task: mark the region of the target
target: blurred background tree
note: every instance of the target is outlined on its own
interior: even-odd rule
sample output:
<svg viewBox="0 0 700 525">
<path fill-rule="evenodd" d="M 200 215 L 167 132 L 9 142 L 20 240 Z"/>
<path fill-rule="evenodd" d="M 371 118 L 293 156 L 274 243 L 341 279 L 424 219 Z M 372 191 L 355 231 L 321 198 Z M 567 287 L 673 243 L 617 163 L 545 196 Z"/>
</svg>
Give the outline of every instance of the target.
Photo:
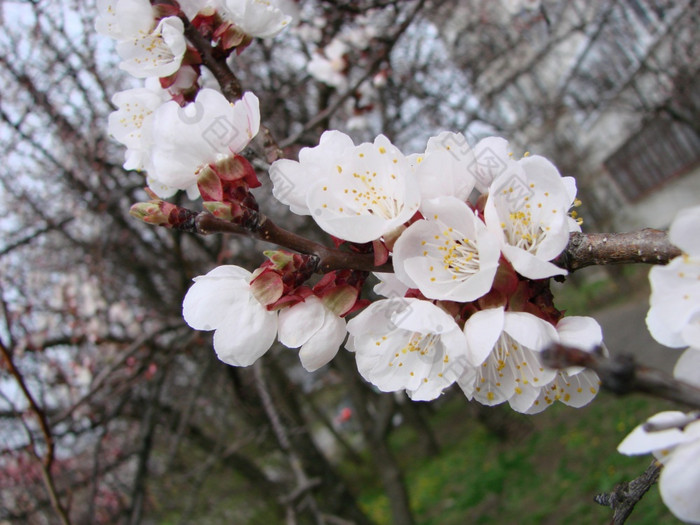
<svg viewBox="0 0 700 525">
<path fill-rule="evenodd" d="M 407 463 L 396 435 L 404 427 L 417 439 L 419 457 L 433 457 L 445 441 L 444 425 L 435 433 L 433 407 L 376 392 L 361 381 L 344 350 L 327 371 L 308 375 L 288 349 L 277 348 L 251 369 L 231 368 L 215 360 L 208 335 L 190 331 L 181 318 L 181 302 L 192 277 L 227 262 L 251 268 L 260 262 L 260 244 L 247 238 L 197 237 L 142 225 L 127 216 L 130 204 L 145 199 L 143 174 L 123 170 L 123 149 L 105 134 L 114 92 L 134 86 L 118 68 L 111 44 L 94 33 L 95 4 L 91 1 L 5 1 L 0 4 L 3 30 L 0 36 L 0 136 L 4 158 L 0 170 L 0 300 L 2 364 L 0 368 L 0 521 L 21 523 L 371 523 L 384 518 L 358 499 L 367 483 L 383 490 L 393 524 L 416 522 L 416 489 L 405 482 Z M 526 147 L 550 157 L 565 175 L 576 175 L 585 215 L 598 229 L 666 225 L 681 204 L 698 202 L 700 143 L 698 124 L 698 7 L 696 1 L 626 0 L 595 2 L 322 0 L 284 1 L 295 18 L 294 26 L 273 41 L 257 41 L 229 62 L 245 87 L 260 96 L 263 121 L 291 159 L 301 147 L 315 145 L 324 129 L 341 129 L 360 142 L 383 132 L 404 151 L 422 151 L 428 137 L 444 129 L 462 131 L 472 140 L 495 133 L 509 138 L 514 149 Z M 265 213 L 308 236 L 321 238 L 306 217 L 292 216 L 264 195 L 270 190 L 264 147 L 260 139 L 247 151 L 264 183 L 258 198 Z M 459 398 L 458 424 L 481 424 L 503 438 L 530 425 L 499 410 L 472 409 Z"/>
</svg>

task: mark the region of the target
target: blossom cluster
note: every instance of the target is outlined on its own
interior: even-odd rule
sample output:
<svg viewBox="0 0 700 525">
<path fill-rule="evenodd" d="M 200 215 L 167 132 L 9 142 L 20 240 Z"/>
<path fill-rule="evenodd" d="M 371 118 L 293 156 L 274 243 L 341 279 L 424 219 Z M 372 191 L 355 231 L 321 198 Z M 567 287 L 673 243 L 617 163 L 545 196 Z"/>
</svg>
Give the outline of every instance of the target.
<svg viewBox="0 0 700 525">
<path fill-rule="evenodd" d="M 269 260 L 253 273 L 235 266 L 222 266 L 197 279 L 182 303 L 185 320 L 195 329 L 214 330 L 214 348 L 223 362 L 247 367 L 268 350 L 275 339 L 289 348 L 298 348 L 303 367 L 313 371 L 330 362 L 347 336 L 346 348 L 355 353 L 360 374 L 382 391 L 406 391 L 414 400 L 431 400 L 456 382 L 468 398 L 490 405 L 506 402 L 521 412 L 538 412 L 557 400 L 579 407 L 596 394 L 599 380 L 590 371 L 575 369 L 557 372 L 543 367 L 538 352 L 552 343 L 569 341 L 592 350 L 603 343 L 599 326 L 589 318 L 563 318 L 552 302 L 547 279 L 567 273 L 553 262 L 567 244 L 570 232 L 581 229 L 570 210 L 577 200 L 574 179 L 561 176 L 553 164 L 541 156 L 512 157 L 506 140 L 492 136 L 470 147 L 462 134 L 446 132 L 429 139 L 423 153 L 406 155 L 381 134 L 371 143 L 356 144 L 340 131 L 327 131 L 316 147 L 301 149 L 298 161 L 279 159 L 270 168 L 274 196 L 294 213 L 311 216 L 321 229 L 347 250 L 372 255 L 377 267 L 391 263 L 394 273 L 380 275 L 376 293 L 385 297 L 372 302 L 361 295 L 368 274 L 351 269 L 328 272 L 316 285 L 307 284 L 316 269 L 311 256 L 280 251 L 268 252 Z M 109 117 L 109 132 L 127 147 L 125 168 L 145 170 L 153 201 L 135 206 L 131 213 L 149 222 L 168 226 L 192 218 L 162 200 L 184 189 L 192 199 L 201 196 L 205 208 L 216 217 L 244 226 L 257 220 L 258 205 L 249 190 L 260 185 L 254 170 L 241 153 L 260 128 L 259 99 L 250 91 L 232 104 L 220 91 L 199 87 L 200 58 L 185 36 L 189 26 L 222 50 L 241 52 L 254 37 L 273 37 L 291 21 L 273 3 L 256 0 L 189 1 L 153 6 L 146 0 L 101 1 L 97 30 L 117 40 L 123 68 L 146 81 L 145 86 L 118 93 L 113 100 L 118 109 Z M 360 23 L 356 32 L 342 37 L 359 45 L 373 35 Z M 362 310 L 348 323 L 344 316 Z"/>
<path fill-rule="evenodd" d="M 258 100 L 254 93 L 245 93 L 239 102 L 231 104 L 218 90 L 200 87 L 200 69 L 202 60 L 195 48 L 186 42 L 186 24 L 224 52 L 241 52 L 255 38 L 271 38 L 284 29 L 292 20 L 270 1 L 257 0 L 185 0 L 173 5 L 159 4 L 153 7 L 149 0 L 103 0 L 98 3 L 99 14 L 96 24 L 96 31 L 117 40 L 116 50 L 122 59 L 120 67 L 136 77 L 146 79 L 143 87 L 126 90 L 115 94 L 112 101 L 118 109 L 110 115 L 108 132 L 127 148 L 124 168 L 131 170 L 147 171 L 149 189 L 162 198 L 168 198 L 180 190 L 186 190 L 191 198 L 198 197 L 197 179 L 204 166 L 225 163 L 243 150 L 258 131 L 260 123 Z"/>
<path fill-rule="evenodd" d="M 552 162 L 539 155 L 514 156 L 505 138 L 488 137 L 470 146 L 462 133 L 444 132 L 430 138 L 422 152 L 405 154 L 384 135 L 359 145 L 341 131 L 325 131 L 317 146 L 300 149 L 297 160 L 278 159 L 269 168 L 273 196 L 295 214 L 308 216 L 333 240 L 338 252 L 373 259 L 377 284 L 367 293 L 368 272 L 350 267 L 325 272 L 319 281 L 312 278 L 320 271 L 316 255 L 278 250 L 265 252 L 268 260 L 252 272 L 234 265 L 221 266 L 195 279 L 183 302 L 183 318 L 195 330 L 214 331 L 213 344 L 218 357 L 231 366 L 250 366 L 277 342 L 298 350 L 302 367 L 312 372 L 329 363 L 343 345 L 354 354 L 360 375 L 382 392 L 405 391 L 412 400 L 433 400 L 455 383 L 467 398 L 489 406 L 507 402 L 518 412 L 538 413 L 557 401 L 576 408 L 589 403 L 601 384 L 594 371 L 576 367 L 556 371 L 543 366 L 540 351 L 556 343 L 605 354 L 600 326 L 591 317 L 566 317 L 554 305 L 549 281 L 567 274 L 557 262 L 573 232 L 580 231 L 575 180 L 561 175 Z M 273 38 L 293 21 L 271 0 L 185 0 L 152 5 L 149 0 L 98 0 L 97 32 L 115 39 L 122 69 L 145 82 L 143 86 L 118 93 L 112 99 L 117 109 L 109 117 L 109 133 L 126 147 L 125 169 L 145 171 L 151 202 L 134 205 L 132 214 L 152 224 L 175 227 L 193 222 L 197 214 L 163 200 L 185 190 L 191 199 L 201 198 L 207 213 L 244 231 L 260 226 L 258 204 L 250 189 L 260 186 L 254 167 L 241 155 L 260 129 L 259 99 L 251 92 L 225 96 L 219 89 L 202 86 L 200 50 L 189 42 L 193 33 L 223 56 L 243 52 L 254 38 Z M 684 252 L 668 265 L 651 270 L 652 297 L 646 325 L 658 342 L 671 347 L 688 347 L 673 372 L 679 380 L 700 385 L 700 211 L 699 207 L 681 212 L 670 230 L 670 240 Z M 678 518 L 700 523 L 697 471 L 684 466 L 700 462 L 700 426 L 697 416 L 665 411 L 638 428 L 619 446 L 624 454 L 653 452 L 665 466 L 661 479 L 661 496 Z M 347 88 L 347 53 L 365 50 L 382 25 L 359 17 L 356 26 L 318 49 L 306 68 L 316 79 L 338 89 Z M 519 12 L 538 2 L 503 2 Z"/>
<path fill-rule="evenodd" d="M 651 290 L 650 307 L 646 320 L 651 335 L 662 345 L 673 348 L 688 347 L 676 363 L 673 374 L 679 380 L 700 388 L 700 205 L 679 211 L 670 228 L 669 239 L 684 252 L 667 265 L 652 268 L 649 275 Z M 697 413 L 685 414 L 675 411 L 667 411 L 652 416 L 646 423 L 635 428 L 618 447 L 619 452 L 630 455 L 653 453 L 656 459 L 664 465 L 660 478 L 660 491 L 663 501 L 678 518 L 687 522 L 700 523 L 700 501 L 697 496 L 700 485 L 700 423 Z"/>
<path fill-rule="evenodd" d="M 552 262 L 565 248 L 571 232 L 581 228 L 569 212 L 577 199 L 574 179 L 562 177 L 553 164 L 541 156 L 512 157 L 505 139 L 491 137 L 470 148 L 462 134 L 446 132 L 429 139 L 424 153 L 405 155 L 382 135 L 373 142 L 355 145 L 349 137 L 336 130 L 322 134 L 318 147 L 301 149 L 298 161 L 280 159 L 270 169 L 274 196 L 296 213 L 311 216 L 322 230 L 345 243 L 372 246 L 378 264 L 391 258 L 394 274 L 379 274 L 375 293 L 386 298 L 376 300 L 347 324 L 347 349 L 354 352 L 361 375 L 382 391 L 406 390 L 413 400 L 431 400 L 456 381 L 467 397 L 488 405 L 507 402 L 519 412 L 539 412 L 557 400 L 577 407 L 587 403 L 597 392 L 599 381 L 593 372 L 577 369 L 558 372 L 543 367 L 538 352 L 556 341 L 592 350 L 602 344 L 601 328 L 590 318 L 563 318 L 552 303 L 547 279 L 567 272 Z"/>
</svg>

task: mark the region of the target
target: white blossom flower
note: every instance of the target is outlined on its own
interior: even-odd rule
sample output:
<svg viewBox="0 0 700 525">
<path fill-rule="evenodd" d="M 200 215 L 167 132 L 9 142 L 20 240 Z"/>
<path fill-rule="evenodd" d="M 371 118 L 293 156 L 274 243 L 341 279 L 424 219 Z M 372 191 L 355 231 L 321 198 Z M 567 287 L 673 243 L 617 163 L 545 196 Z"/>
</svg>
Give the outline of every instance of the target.
<svg viewBox="0 0 700 525">
<path fill-rule="evenodd" d="M 368 381 L 384 392 L 405 390 L 414 401 L 435 399 L 462 374 L 468 364 L 466 358 L 466 341 L 459 327 L 451 316 L 430 302 L 412 298 L 382 299 L 373 303 L 347 324 L 349 337 L 345 347 L 355 353 L 359 372 Z"/>
<path fill-rule="evenodd" d="M 165 90 L 161 89 L 159 85 L 155 85 L 149 80 L 144 88 L 135 88 L 116 93 L 112 98 L 112 102 L 118 109 L 110 114 L 108 120 L 108 133 L 126 147 L 124 168 L 128 170 L 144 170 L 149 168 L 151 151 L 153 144 L 152 130 L 153 114 L 158 107 L 170 98 Z"/>
<path fill-rule="evenodd" d="M 334 165 L 334 161 L 343 157 L 347 151 L 352 151 L 355 147 L 351 137 L 339 131 L 332 130 L 323 132 L 320 138 L 319 145 L 311 148 L 307 147 L 300 150 L 298 162 L 287 159 L 281 159 L 274 162 L 269 171 L 273 186 L 273 195 L 281 202 L 289 206 L 292 212 L 301 215 L 311 215 L 312 213 L 307 204 L 306 199 L 309 189 L 316 181 L 329 178 Z"/>
<path fill-rule="evenodd" d="M 515 15 L 519 14 L 522 10 L 534 10 L 539 9 L 542 0 L 501 0 L 501 3 L 505 10 L 511 15 Z"/>
<path fill-rule="evenodd" d="M 657 266 L 651 269 L 649 276 L 651 286 L 650 309 L 646 318 L 647 326 L 652 336 L 661 344 L 671 347 L 691 346 L 700 349 L 700 206 L 681 210 L 674 220 L 669 231 L 669 238 L 672 243 L 682 250 L 683 254 L 675 258 L 666 266 Z"/>
<path fill-rule="evenodd" d="M 186 48 L 186 41 L 184 35 L 184 26 L 182 21 L 179 17 L 171 16 L 161 20 L 152 32 L 131 39 L 120 41 L 117 45 L 117 52 L 123 60 L 119 67 L 137 78 L 156 77 L 165 77 L 174 74 L 180 67 Z"/>
<path fill-rule="evenodd" d="M 206 8 L 214 8 L 218 5 L 218 0 L 179 0 L 179 4 L 182 11 L 186 15 L 189 20 L 193 20 L 198 13 Z"/>
<path fill-rule="evenodd" d="M 207 164 L 212 163 L 242 151 L 257 133 L 260 125 L 260 116 L 257 97 L 252 93 L 248 92 L 244 94 L 242 99 L 233 104 L 229 103 L 222 94 L 212 89 L 201 89 L 195 101 L 182 108 L 174 101 L 168 102 L 159 107 L 154 116 L 153 127 L 153 140 L 154 144 L 152 152 L 153 170 L 150 174 L 154 180 L 171 188 L 186 189 L 196 183 L 198 171 Z"/>
<path fill-rule="evenodd" d="M 660 412 L 646 421 L 658 428 L 648 430 L 643 424 L 637 427 L 618 445 L 618 451 L 627 455 L 651 453 L 664 465 L 659 478 L 659 489 L 663 501 L 676 517 L 688 523 L 700 523 L 700 464 L 700 421 L 689 422 L 688 415 L 675 411 Z"/>
<path fill-rule="evenodd" d="M 404 297 L 409 289 L 410 288 L 396 277 L 395 273 L 373 272 L 373 275 L 380 281 L 373 288 L 374 293 L 386 298 Z"/>
<path fill-rule="evenodd" d="M 118 40 L 129 40 L 150 33 L 155 23 L 153 9 L 149 0 L 97 0 L 98 15 L 96 19 L 95 28 L 99 34 Z"/>
<path fill-rule="evenodd" d="M 675 364 L 673 374 L 676 379 L 690 384 L 700 388 L 700 349 L 691 347 L 691 348 L 686 349 Z"/>
<path fill-rule="evenodd" d="M 337 354 L 338 350 L 346 335 L 346 324 L 345 320 L 334 314 L 318 297 L 311 295 L 305 301 L 280 311 L 278 325 L 278 338 L 281 343 L 289 348 L 300 348 L 299 356 L 303 367 L 308 371 L 312 372 L 327 364 Z"/>
<path fill-rule="evenodd" d="M 322 53 L 314 53 L 311 59 L 307 65 L 307 71 L 317 80 L 342 91 L 347 85 L 347 77 L 343 73 L 346 67 L 344 55 L 348 52 L 348 47 L 338 39 L 334 39 L 323 49 Z"/>
<path fill-rule="evenodd" d="M 183 316 L 188 325 L 197 330 L 215 330 L 213 341 L 216 354 L 221 361 L 234 366 L 248 366 L 252 364 L 268 350 L 274 341 L 277 331 L 277 313 L 268 311 L 251 293 L 250 282 L 252 274 L 239 266 L 226 265 L 215 268 L 205 275 L 193 278 L 195 283 L 188 291 L 183 302 Z"/>
<path fill-rule="evenodd" d="M 275 161 L 270 170 L 270 176 L 274 185 L 273 194 L 282 202 L 289 205 L 294 213 L 311 214 L 320 227 L 329 234 L 348 241 L 360 243 L 373 241 L 395 230 L 412 217 L 418 209 L 420 202 L 419 190 L 415 181 L 415 175 L 403 154 L 382 135 L 378 136 L 373 143 L 364 143 L 356 147 L 348 136 L 336 131 L 324 132 L 318 147 L 301 149 L 299 162 L 284 160 Z"/>
<path fill-rule="evenodd" d="M 569 240 L 568 210 L 571 204 L 570 192 L 555 166 L 542 156 L 525 157 L 510 165 L 492 183 L 484 212 L 487 228 L 500 238 L 502 252 L 518 273 L 532 280 L 567 274 L 565 270 L 549 262 L 563 251 Z"/>
<path fill-rule="evenodd" d="M 487 228 L 466 203 L 454 197 L 443 197 L 424 202 L 420 209 L 426 220 L 416 221 L 403 232 L 394 245 L 393 264 L 397 277 L 411 288 L 418 288 L 427 298 L 463 302 L 473 301 L 486 294 L 491 288 L 500 256 L 499 240 Z"/>
<path fill-rule="evenodd" d="M 572 407 L 579 408 L 591 402 L 600 390 L 600 380 L 596 373 L 591 370 L 580 367 L 570 367 L 566 369 L 557 371 L 555 378 L 547 384 L 539 387 L 537 399 L 528 406 L 523 405 L 519 397 L 513 397 L 509 400 L 511 407 L 518 411 L 530 414 L 539 413 L 557 401 Z M 587 351 L 591 351 L 602 344 L 602 329 L 596 320 L 590 317 L 569 316 L 560 320 L 556 328 L 560 343 Z"/>
<path fill-rule="evenodd" d="M 231 21 L 247 35 L 257 38 L 271 38 L 275 36 L 290 24 L 292 17 L 284 13 L 276 4 L 274 0 L 222 0 L 222 7 L 219 11 L 223 18 Z"/>
<path fill-rule="evenodd" d="M 457 381 L 469 400 L 474 399 L 485 405 L 494 405 L 502 403 L 514 397 L 523 397 L 522 401 L 513 402 L 530 407 L 539 394 L 539 387 L 548 383 L 554 379 L 556 371 L 544 368 L 537 353 L 558 339 L 557 332 L 551 324 L 529 313 L 504 311 L 503 307 L 478 311 L 466 320 L 464 331 L 467 341 L 469 361 L 476 367 L 476 374 L 467 373 Z"/>
<path fill-rule="evenodd" d="M 473 147 L 469 146 L 466 138 L 460 133 L 443 132 L 428 140 L 425 153 L 417 157 L 417 174 L 423 198 L 427 199 L 443 196 L 454 196 L 466 202 L 475 186 L 481 193 L 486 193 L 492 181 L 504 171 L 506 167 L 514 162 L 508 151 L 508 143 L 504 138 L 490 137 L 481 140 Z"/>
</svg>

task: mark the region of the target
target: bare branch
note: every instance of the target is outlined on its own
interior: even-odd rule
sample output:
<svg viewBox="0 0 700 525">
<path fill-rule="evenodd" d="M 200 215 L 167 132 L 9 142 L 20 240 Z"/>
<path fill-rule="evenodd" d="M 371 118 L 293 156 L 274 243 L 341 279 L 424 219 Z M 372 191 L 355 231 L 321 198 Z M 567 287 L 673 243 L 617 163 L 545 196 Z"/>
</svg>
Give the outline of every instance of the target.
<svg viewBox="0 0 700 525">
<path fill-rule="evenodd" d="M 257 361 L 253 366 L 256 387 L 261 401 L 281 450 L 285 453 L 293 472 L 297 486 L 286 498 L 282 498 L 280 502 L 287 507 L 288 517 L 293 515 L 293 503 L 303 497 L 308 504 L 313 516 L 319 516 L 319 510 L 311 490 L 318 485 L 319 480 L 315 478 L 309 478 L 304 469 L 303 461 L 297 454 L 290 441 L 287 430 L 284 425 L 268 389 L 264 375 L 261 362 Z"/>
<path fill-rule="evenodd" d="M 63 228 L 65 225 L 74 220 L 74 217 L 69 217 L 61 220 L 56 223 L 49 223 L 44 227 L 26 235 L 19 239 L 9 244 L 0 250 L 0 257 L 2 257 L 14 250 L 20 247 L 30 243 L 35 239 L 46 233 Z"/>
<path fill-rule="evenodd" d="M 279 227 L 265 215 L 259 214 L 257 221 L 249 229 L 215 217 L 207 212 L 202 212 L 194 219 L 195 231 L 200 234 L 227 233 L 246 235 L 302 253 L 318 257 L 317 271 L 324 273 L 339 269 L 350 269 L 366 271 L 393 272 L 390 262 L 380 266 L 375 266 L 373 254 L 364 254 L 348 252 L 327 247 Z"/>
<path fill-rule="evenodd" d="M 32 412 L 38 421 L 46 444 L 46 451 L 42 459 L 37 456 L 41 463 L 43 480 L 51 501 L 52 506 L 63 525 L 69 525 L 70 521 L 67 511 L 60 502 L 51 469 L 55 458 L 55 447 L 54 438 L 45 412 L 38 404 L 31 392 L 29 390 L 22 374 L 16 366 L 13 359 L 10 351 L 0 340 L 0 349 L 8 369 L 18 384 L 29 405 Z"/>
<path fill-rule="evenodd" d="M 571 233 L 569 243 L 566 250 L 553 262 L 559 266 L 571 271 L 593 265 L 628 264 L 635 263 L 658 264 L 667 264 L 671 259 L 680 255 L 681 251 L 669 242 L 667 232 L 648 228 L 637 231 L 624 233 Z"/>
<path fill-rule="evenodd" d="M 610 525 L 620 525 L 626 522 L 633 510 L 635 506 L 648 491 L 658 480 L 662 466 L 655 459 L 648 468 L 638 477 L 629 482 L 619 483 L 611 493 L 599 493 L 594 497 L 594 501 L 600 505 L 610 507 L 614 512 Z"/>
<path fill-rule="evenodd" d="M 234 102 L 240 99 L 243 94 L 243 89 L 237 77 L 231 70 L 226 63 L 226 54 L 222 53 L 221 50 L 214 48 L 188 20 L 185 16 L 181 17 L 185 26 L 185 36 L 195 47 L 200 54 L 203 63 L 212 73 L 220 85 L 222 93 L 229 102 Z"/>
</svg>

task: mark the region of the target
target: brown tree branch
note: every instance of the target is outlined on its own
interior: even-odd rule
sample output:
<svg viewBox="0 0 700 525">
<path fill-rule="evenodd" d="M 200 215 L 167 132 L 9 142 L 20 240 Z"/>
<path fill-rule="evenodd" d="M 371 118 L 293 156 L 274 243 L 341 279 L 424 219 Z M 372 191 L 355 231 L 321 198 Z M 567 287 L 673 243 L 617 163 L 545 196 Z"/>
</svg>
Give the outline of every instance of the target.
<svg viewBox="0 0 700 525">
<path fill-rule="evenodd" d="M 590 352 L 559 344 L 554 344 L 541 352 L 544 365 L 549 367 L 560 369 L 572 366 L 583 366 L 596 372 L 600 379 L 603 387 L 612 392 L 619 395 L 641 392 L 683 404 L 696 409 L 700 408 L 700 389 L 694 386 L 676 379 L 670 375 L 652 368 L 636 364 L 633 357 L 629 355 L 621 355 L 615 358 L 604 358 L 600 349 Z"/>
<path fill-rule="evenodd" d="M 263 214 L 259 214 L 254 224 L 247 228 L 235 224 L 215 217 L 207 212 L 201 212 L 195 217 L 192 231 L 203 235 L 217 233 L 231 233 L 250 236 L 301 253 L 316 256 L 318 260 L 316 267 L 317 272 L 325 273 L 340 269 L 351 269 L 365 271 L 392 272 L 393 268 L 390 263 L 375 267 L 373 254 L 362 254 L 349 252 L 327 247 L 279 227 L 271 220 Z"/>
<path fill-rule="evenodd" d="M 681 251 L 669 242 L 667 232 L 648 228 L 637 231 L 622 233 L 583 233 L 577 232 L 571 233 L 569 242 L 563 253 L 552 262 L 557 265 L 570 271 L 593 265 L 630 264 L 635 263 L 658 264 L 666 264 L 672 259 L 680 255 Z"/>
<path fill-rule="evenodd" d="M 287 508 L 288 519 L 294 517 L 296 513 L 293 504 L 300 499 L 304 499 L 313 517 L 319 522 L 319 509 L 312 491 L 319 483 L 320 478 L 310 478 L 305 471 L 303 462 L 296 452 L 290 441 L 287 430 L 279 414 L 276 406 L 268 389 L 261 362 L 258 360 L 253 366 L 256 387 L 263 407 L 267 415 L 276 438 L 281 449 L 286 455 L 295 478 L 296 488 L 279 502 Z"/>
<path fill-rule="evenodd" d="M 559 257 L 552 262 L 570 271 L 593 265 L 628 264 L 636 263 L 657 264 L 666 264 L 673 258 L 681 255 L 681 251 L 669 242 L 667 232 L 651 229 L 645 229 L 634 232 L 620 233 L 571 233 L 569 244 Z M 344 268 L 366 271 L 394 272 L 390 262 L 377 267 L 371 254 L 359 254 L 328 248 L 279 227 L 261 213 L 258 224 L 252 227 L 252 236 L 298 252 L 317 256 L 319 260 L 318 269 L 324 272 Z M 251 230 L 217 218 L 203 211 L 195 218 L 193 231 L 201 234 L 224 233 L 233 233 L 243 235 L 251 235 Z"/>
<path fill-rule="evenodd" d="M 55 457 L 55 444 L 53 435 L 45 412 L 38 404 L 34 397 L 28 388 L 23 376 L 15 364 L 9 349 L 0 340 L 0 350 L 10 373 L 17 382 L 19 387 L 30 406 L 31 411 L 38 421 L 46 446 L 46 451 L 42 459 L 36 450 L 34 455 L 40 460 L 43 480 L 53 508 L 63 525 L 70 525 L 70 521 L 67 510 L 64 507 L 59 499 L 55 481 L 51 472 Z"/>
<path fill-rule="evenodd" d="M 658 480 L 662 466 L 655 459 L 646 470 L 638 477 L 628 482 L 619 483 L 610 493 L 599 493 L 594 497 L 594 501 L 600 505 L 610 507 L 613 511 L 613 517 L 611 521 L 611 525 L 620 525 L 626 522 L 633 510 L 635 506 L 648 491 Z"/>
<path fill-rule="evenodd" d="M 190 42 L 197 50 L 201 57 L 203 65 L 209 69 L 219 84 L 223 94 L 229 102 L 234 102 L 240 99 L 243 94 L 243 89 L 237 77 L 231 70 L 226 63 L 226 55 L 220 50 L 213 47 L 189 21 L 185 16 L 181 16 L 185 29 L 184 34 Z"/>
</svg>

